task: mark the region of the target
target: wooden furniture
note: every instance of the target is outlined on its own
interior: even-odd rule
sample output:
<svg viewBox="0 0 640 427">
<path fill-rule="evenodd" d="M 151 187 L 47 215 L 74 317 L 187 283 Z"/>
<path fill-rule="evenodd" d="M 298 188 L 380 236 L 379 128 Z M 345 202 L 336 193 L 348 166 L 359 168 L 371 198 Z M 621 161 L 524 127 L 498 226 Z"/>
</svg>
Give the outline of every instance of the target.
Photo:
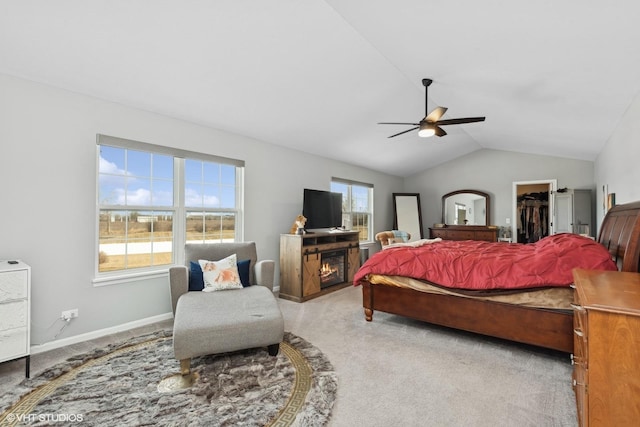
<svg viewBox="0 0 640 427">
<path fill-rule="evenodd" d="M 404 243 L 408 242 L 411 238 L 411 234 L 401 230 L 390 230 L 388 231 L 383 231 L 376 233 L 374 239 L 380 243 L 382 249 L 391 244 L 400 243 Z"/>
<path fill-rule="evenodd" d="M 339 231 L 337 232 L 315 232 L 302 235 L 282 234 L 280 238 L 280 286 L 279 297 L 286 299 L 301 302 L 311 299 L 350 285 L 356 272 L 360 268 L 359 231 L 347 232 Z M 326 280 L 328 276 L 333 276 L 330 280 Z"/>
<path fill-rule="evenodd" d="M 371 322 L 374 310 L 378 310 L 436 324 L 562 351 L 569 353 L 573 352 L 573 315 L 570 311 L 546 310 L 450 295 L 444 295 L 422 292 L 415 290 L 365 282 L 362 286 L 364 311 L 366 320 Z M 609 210 L 603 222 L 598 241 L 608 249 L 619 268 L 624 271 L 638 272 L 640 261 L 640 202 L 615 206 Z"/>
<path fill-rule="evenodd" d="M 437 228 L 429 228 L 431 239 L 440 237 L 445 240 L 474 240 L 496 242 L 497 240 L 497 227 L 493 226 L 455 225 L 446 225 L 448 226 Z"/>
<path fill-rule="evenodd" d="M 0 261 L 0 362 L 24 358 L 26 362 L 25 374 L 28 379 L 30 375 L 30 289 L 31 271 L 30 266 L 22 262 L 10 263 L 6 261 Z"/>
<path fill-rule="evenodd" d="M 574 365 L 573 384 L 576 397 L 579 426 L 637 426 L 640 419 L 640 274 L 625 272 L 607 272 L 575 269 L 573 274 L 575 282 L 574 331 L 574 353 L 572 359 Z"/>
</svg>

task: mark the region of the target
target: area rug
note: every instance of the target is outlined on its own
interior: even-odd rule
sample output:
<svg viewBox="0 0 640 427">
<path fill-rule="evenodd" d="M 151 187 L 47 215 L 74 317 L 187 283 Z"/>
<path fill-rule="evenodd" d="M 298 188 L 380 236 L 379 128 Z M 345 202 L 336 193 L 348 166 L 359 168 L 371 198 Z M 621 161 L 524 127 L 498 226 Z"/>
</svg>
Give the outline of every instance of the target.
<svg viewBox="0 0 640 427">
<path fill-rule="evenodd" d="M 0 425 L 24 425 L 155 426 L 323 426 L 328 422 L 336 395 L 337 379 L 331 363 L 321 351 L 303 339 L 287 332 L 277 357 L 269 356 L 266 348 L 194 358 L 191 364 L 194 380 L 193 385 L 188 389 L 168 391 L 159 386 L 162 380 L 179 372 L 179 363 L 173 356 L 171 331 L 161 331 L 89 352 L 72 358 L 47 370 L 36 377 L 24 380 L 17 388 L 0 395 Z"/>
</svg>

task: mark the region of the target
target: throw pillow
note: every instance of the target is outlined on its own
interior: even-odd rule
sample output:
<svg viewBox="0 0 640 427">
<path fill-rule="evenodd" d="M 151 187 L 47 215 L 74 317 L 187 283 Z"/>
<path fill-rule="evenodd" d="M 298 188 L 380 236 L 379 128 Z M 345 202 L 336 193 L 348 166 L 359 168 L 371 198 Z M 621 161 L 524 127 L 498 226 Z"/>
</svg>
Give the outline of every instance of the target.
<svg viewBox="0 0 640 427">
<path fill-rule="evenodd" d="M 231 289 L 243 288 L 240 278 L 237 266 L 237 255 L 233 254 L 219 261 L 198 260 L 203 272 L 204 284 L 203 292 L 208 292 Z"/>
<path fill-rule="evenodd" d="M 251 285 L 250 280 L 250 265 L 251 259 L 247 260 L 242 260 L 237 262 L 237 266 L 241 282 L 243 287 L 247 287 Z"/>
<path fill-rule="evenodd" d="M 190 269 L 188 285 L 188 291 L 202 291 L 204 287 L 204 281 L 202 269 L 198 262 L 190 261 Z"/>
</svg>

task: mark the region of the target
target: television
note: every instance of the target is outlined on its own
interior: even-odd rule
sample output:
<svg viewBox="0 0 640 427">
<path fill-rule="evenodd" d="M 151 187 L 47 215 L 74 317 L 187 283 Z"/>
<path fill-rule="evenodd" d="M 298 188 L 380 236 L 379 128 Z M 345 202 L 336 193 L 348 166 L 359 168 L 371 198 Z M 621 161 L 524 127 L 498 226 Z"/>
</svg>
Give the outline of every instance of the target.
<svg viewBox="0 0 640 427">
<path fill-rule="evenodd" d="M 340 193 L 318 190 L 308 189 L 304 189 L 303 208 L 302 214 L 308 219 L 304 228 L 308 230 L 321 229 L 342 228 L 342 194 Z"/>
</svg>

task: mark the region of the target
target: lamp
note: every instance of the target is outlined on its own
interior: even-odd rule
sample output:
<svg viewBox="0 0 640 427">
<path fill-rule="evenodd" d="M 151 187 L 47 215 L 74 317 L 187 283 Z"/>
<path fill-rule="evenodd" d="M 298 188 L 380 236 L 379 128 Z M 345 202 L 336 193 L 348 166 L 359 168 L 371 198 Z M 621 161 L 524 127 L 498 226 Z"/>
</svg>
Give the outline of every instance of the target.
<svg viewBox="0 0 640 427">
<path fill-rule="evenodd" d="M 419 137 L 430 137 L 434 135 L 435 135 L 435 127 L 433 124 L 427 123 L 421 123 L 420 126 L 418 133 Z"/>
</svg>

